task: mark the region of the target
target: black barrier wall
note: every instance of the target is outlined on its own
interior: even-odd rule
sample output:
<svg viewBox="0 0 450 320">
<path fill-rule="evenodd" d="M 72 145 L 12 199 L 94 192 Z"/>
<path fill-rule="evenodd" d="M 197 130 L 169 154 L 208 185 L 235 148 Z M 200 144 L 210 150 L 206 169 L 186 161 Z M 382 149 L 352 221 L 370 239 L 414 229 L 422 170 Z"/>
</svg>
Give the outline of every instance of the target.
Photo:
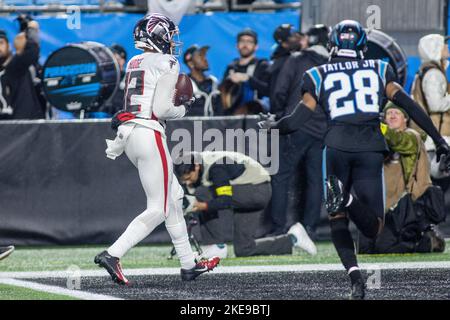
<svg viewBox="0 0 450 320">
<path fill-rule="evenodd" d="M 113 161 L 105 157 L 105 138 L 113 139 L 115 135 L 106 120 L 87 120 L 85 121 L 28 121 L 0 122 L 0 244 L 31 245 L 49 245 L 108 244 L 115 240 L 125 229 L 129 222 L 145 209 L 146 202 L 137 171 L 124 155 Z M 204 148 L 214 142 L 214 133 L 221 133 L 226 138 L 226 129 L 240 129 L 244 132 L 252 132 L 256 127 L 257 118 L 253 117 L 218 118 L 192 122 L 193 118 L 170 121 L 167 125 L 167 133 L 170 149 L 178 148 L 180 141 L 186 134 L 191 138 L 190 143 L 193 150 Z M 299 196 L 298 177 L 295 177 L 289 196 L 288 221 L 292 223 L 301 219 L 301 210 L 299 210 Z M 234 137 L 232 145 L 239 151 L 254 155 L 258 145 L 249 140 Z M 148 243 L 167 242 L 171 240 L 162 224 L 144 242 Z M 319 235 L 326 239 L 329 235 L 329 228 L 323 211 Z M 224 226 L 231 241 L 232 223 L 230 216 Z M 268 221 L 254 221 L 261 224 L 260 233 L 266 231 Z M 450 223 L 443 227 L 446 235 L 450 235 Z M 226 149 L 226 141 L 221 141 Z"/>
<path fill-rule="evenodd" d="M 101 120 L 81 121 L 10 121 L 0 123 L 0 244 L 12 243 L 16 245 L 39 245 L 62 244 L 68 245 L 109 243 L 117 238 L 125 229 L 129 222 L 145 209 L 146 201 L 140 182 L 137 171 L 124 155 L 113 161 L 105 157 L 105 138 L 113 139 L 115 135 L 109 125 L 109 121 Z M 174 131 L 190 136 L 193 149 L 200 149 L 209 144 L 208 137 L 201 144 L 194 146 L 195 141 L 203 141 L 203 131 L 214 128 L 224 133 L 226 129 L 255 128 L 256 120 L 240 117 L 232 119 L 218 118 L 214 120 L 194 121 L 184 119 L 167 123 L 167 137 L 171 137 Z M 171 240 L 162 225 L 144 241 L 147 242 L 165 242 Z M 249 147 L 245 142 L 236 139 L 237 148 L 248 153 Z M 180 142 L 180 135 L 174 135 L 177 141 L 168 141 L 171 149 Z M 231 220 L 228 227 L 231 241 Z M 257 148 L 254 143 L 250 148 Z"/>
</svg>

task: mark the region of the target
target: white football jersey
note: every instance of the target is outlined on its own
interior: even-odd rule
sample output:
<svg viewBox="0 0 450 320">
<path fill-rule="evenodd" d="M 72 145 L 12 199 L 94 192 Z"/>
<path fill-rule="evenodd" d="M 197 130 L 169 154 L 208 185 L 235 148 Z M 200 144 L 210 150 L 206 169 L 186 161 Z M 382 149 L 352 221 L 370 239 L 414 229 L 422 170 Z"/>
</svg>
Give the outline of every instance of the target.
<svg viewBox="0 0 450 320">
<path fill-rule="evenodd" d="M 173 104 L 173 96 L 175 87 L 178 77 L 180 66 L 178 61 L 173 55 L 147 52 L 135 56 L 128 62 L 126 72 L 124 102 L 124 109 L 134 114 L 139 117 L 156 120 L 166 120 L 172 118 L 182 117 L 185 112 L 184 106 L 176 107 Z M 155 98 L 155 94 L 160 95 Z"/>
</svg>

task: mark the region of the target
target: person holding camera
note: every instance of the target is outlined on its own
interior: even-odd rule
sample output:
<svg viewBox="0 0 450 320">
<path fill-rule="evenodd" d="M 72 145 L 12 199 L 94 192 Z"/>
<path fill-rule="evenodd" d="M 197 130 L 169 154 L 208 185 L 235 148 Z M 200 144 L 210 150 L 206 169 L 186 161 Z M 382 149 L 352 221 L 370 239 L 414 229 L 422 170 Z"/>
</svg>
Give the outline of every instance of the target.
<svg viewBox="0 0 450 320">
<path fill-rule="evenodd" d="M 10 119 L 40 119 L 45 118 L 45 104 L 40 94 L 39 76 L 40 69 L 38 64 L 39 52 L 39 42 L 38 38 L 39 30 L 39 24 L 28 16 L 19 16 L 20 29 L 20 33 L 16 35 L 13 44 L 15 51 L 15 55 L 11 51 L 10 45 L 6 33 L 0 29 L 0 72 L 1 90 L 0 94 L 1 110 L 0 114 L 5 118 Z"/>
<path fill-rule="evenodd" d="M 436 225 L 445 220 L 445 214 L 443 194 L 440 188 L 432 185 L 430 177 L 430 165 L 424 143 L 418 131 L 408 127 L 409 117 L 405 111 L 389 101 L 384 110 L 385 122 L 381 127 L 390 151 L 384 163 L 384 178 L 386 190 L 386 204 L 385 227 L 376 240 L 370 240 L 362 235 L 359 236 L 359 253 L 386 253 L 443 252 L 445 248 L 445 242 Z"/>
<path fill-rule="evenodd" d="M 447 43 L 448 38 L 438 34 L 430 34 L 423 37 L 419 40 L 418 49 L 419 55 L 422 63 L 415 77 L 411 93 L 415 101 L 425 110 L 432 120 L 436 128 L 446 141 L 450 143 L 450 86 L 448 83 L 446 74 L 448 66 L 449 51 Z M 431 138 L 427 138 L 425 145 L 427 149 L 431 164 L 431 176 L 435 179 L 449 178 L 450 173 L 440 170 L 438 161 L 436 159 L 436 150 Z M 418 127 L 413 122 L 411 127 L 418 130 Z M 443 179 L 448 181 L 450 179 Z M 423 132 L 419 129 L 418 131 Z"/>
<path fill-rule="evenodd" d="M 183 154 L 177 159 L 174 167 L 176 176 L 193 197 L 186 196 L 189 200 L 185 212 L 197 212 L 199 216 L 201 239 L 202 257 L 207 258 L 214 256 L 222 258 L 227 258 L 227 251 L 224 215 L 231 212 L 233 216 L 233 240 L 234 252 L 237 257 L 292 254 L 293 247 L 298 247 L 313 255 L 318 251 L 300 223 L 293 224 L 287 233 L 275 237 L 255 238 L 264 212 L 271 198 L 270 174 L 260 163 L 245 155 L 237 152 L 219 151 L 206 151 Z"/>
<path fill-rule="evenodd" d="M 260 59 L 256 57 L 256 52 L 258 48 L 258 36 L 256 32 L 247 28 L 238 33 L 237 38 L 237 48 L 239 52 L 239 58 L 235 59 L 228 65 L 224 74 L 222 82 L 219 87 L 221 94 L 222 105 L 224 115 L 258 114 L 264 110 L 264 107 L 261 99 L 266 95 L 269 63 L 266 59 Z"/>
</svg>

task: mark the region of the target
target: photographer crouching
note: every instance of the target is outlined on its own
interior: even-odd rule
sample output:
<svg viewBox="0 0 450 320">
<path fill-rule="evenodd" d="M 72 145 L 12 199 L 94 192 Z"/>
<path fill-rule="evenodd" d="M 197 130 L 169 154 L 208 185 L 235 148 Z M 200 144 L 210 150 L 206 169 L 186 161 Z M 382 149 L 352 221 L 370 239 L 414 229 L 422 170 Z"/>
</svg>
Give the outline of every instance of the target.
<svg viewBox="0 0 450 320">
<path fill-rule="evenodd" d="M 266 169 L 256 161 L 245 155 L 237 152 L 215 151 L 205 151 L 184 154 L 175 161 L 174 171 L 181 183 L 186 186 L 187 190 L 192 196 L 184 197 L 192 199 L 185 210 L 198 213 L 201 236 L 201 258 L 217 256 L 223 259 L 227 257 L 226 232 L 224 214 L 228 212 L 233 214 L 233 244 L 235 256 L 242 257 L 265 255 L 277 255 L 292 254 L 294 246 L 300 248 L 313 255 L 318 251 L 300 223 L 293 224 L 287 233 L 274 237 L 256 238 L 257 231 L 260 225 L 263 214 L 271 198 L 270 176 Z"/>
<path fill-rule="evenodd" d="M 376 240 L 369 240 L 360 234 L 358 244 L 358 252 L 368 254 L 430 252 L 443 252 L 445 248 L 445 242 L 436 226 L 445 220 L 444 198 L 442 190 L 432 184 L 430 176 L 430 166 L 425 145 L 420 134 L 416 131 L 408 127 L 409 118 L 406 112 L 389 101 L 384 110 L 385 120 L 386 125 L 382 124 L 382 131 L 385 137 L 390 152 L 384 163 L 384 176 L 386 192 L 386 202 L 385 227 Z"/>
<path fill-rule="evenodd" d="M 39 56 L 39 42 L 38 38 L 39 28 L 39 24 L 28 16 L 20 16 L 18 19 L 20 26 L 20 33 L 16 35 L 13 43 L 15 50 L 15 54 L 11 53 L 11 48 L 6 33 L 0 29 L 0 80 L 1 84 L 0 99 L 0 119 L 41 119 L 45 118 L 45 103 L 39 93 L 39 84 L 34 81 L 40 77 L 38 76 L 39 68 L 38 62 Z"/>
</svg>

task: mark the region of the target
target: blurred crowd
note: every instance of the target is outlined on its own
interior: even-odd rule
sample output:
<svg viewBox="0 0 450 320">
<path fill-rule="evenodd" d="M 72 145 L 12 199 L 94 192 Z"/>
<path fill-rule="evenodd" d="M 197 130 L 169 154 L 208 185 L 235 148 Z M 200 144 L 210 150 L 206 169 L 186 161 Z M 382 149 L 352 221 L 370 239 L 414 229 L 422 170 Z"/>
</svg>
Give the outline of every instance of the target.
<svg viewBox="0 0 450 320">
<path fill-rule="evenodd" d="M 208 45 L 193 45 L 184 49 L 183 55 L 179 57 L 180 63 L 184 63 L 192 80 L 196 101 L 186 116 L 204 116 L 258 114 L 262 112 L 270 112 L 282 116 L 287 113 L 292 105 L 292 101 L 287 101 L 287 91 L 296 89 L 285 87 L 292 81 L 293 69 L 287 69 L 282 74 L 281 70 L 288 58 L 297 56 L 301 53 L 314 59 L 314 52 L 326 55 L 326 41 L 328 30 L 323 26 L 314 26 L 305 33 L 298 32 L 290 24 L 282 24 L 272 33 L 276 44 L 270 59 L 257 57 L 258 43 L 258 35 L 251 29 L 242 30 L 236 37 L 236 58 L 229 63 L 223 76 L 209 74 Z M 39 24 L 29 16 L 22 15 L 18 18 L 21 30 L 10 44 L 6 32 L 0 30 L 0 80 L 2 85 L 0 95 L 0 119 L 56 119 L 67 116 L 47 103 L 42 86 L 42 67 L 39 63 Z M 120 84 L 114 96 L 96 110 L 86 113 L 85 117 L 100 118 L 111 117 L 115 112 L 123 108 L 124 82 L 126 63 L 129 58 L 125 49 L 119 43 L 110 46 L 120 70 Z M 278 85 L 277 77 L 280 73 L 283 75 Z M 80 115 L 74 114 L 75 119 Z M 299 74 L 297 80 L 302 78 Z"/>
</svg>

